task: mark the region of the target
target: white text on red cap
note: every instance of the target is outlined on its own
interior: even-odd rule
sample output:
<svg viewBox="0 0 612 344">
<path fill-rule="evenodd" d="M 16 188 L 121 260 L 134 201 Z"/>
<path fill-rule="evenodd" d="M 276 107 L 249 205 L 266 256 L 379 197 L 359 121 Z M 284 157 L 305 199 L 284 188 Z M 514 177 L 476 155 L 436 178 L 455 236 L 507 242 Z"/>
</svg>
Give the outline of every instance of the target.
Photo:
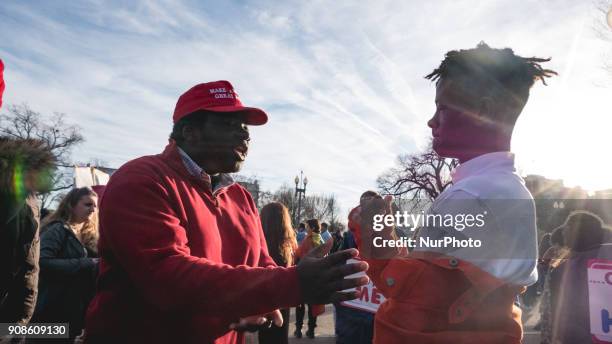
<svg viewBox="0 0 612 344">
<path fill-rule="evenodd" d="M 229 98 L 234 99 L 234 92 L 231 90 L 225 90 L 227 89 L 223 87 L 221 88 L 214 88 L 209 90 L 209 94 L 214 94 L 214 98 L 216 99 Z"/>
</svg>

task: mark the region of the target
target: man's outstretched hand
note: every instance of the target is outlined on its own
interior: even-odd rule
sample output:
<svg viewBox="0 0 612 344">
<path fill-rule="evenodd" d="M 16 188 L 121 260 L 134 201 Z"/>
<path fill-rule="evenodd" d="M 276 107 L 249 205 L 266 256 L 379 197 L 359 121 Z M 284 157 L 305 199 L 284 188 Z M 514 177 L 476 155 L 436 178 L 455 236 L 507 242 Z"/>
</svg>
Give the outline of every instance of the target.
<svg viewBox="0 0 612 344">
<path fill-rule="evenodd" d="M 259 315 L 242 318 L 236 323 L 232 323 L 229 328 L 236 331 L 241 332 L 254 332 L 260 329 L 265 328 L 269 328 L 273 325 L 280 328 L 283 324 L 284 320 L 280 311 L 278 309 L 270 313 L 263 315 Z"/>
<path fill-rule="evenodd" d="M 346 264 L 347 260 L 358 256 L 358 251 L 354 249 L 345 250 L 328 255 L 334 241 L 330 240 L 314 249 L 301 259 L 297 267 L 298 275 L 303 297 L 303 302 L 310 304 L 324 304 L 345 301 L 354 299 L 358 297 L 355 291 L 347 292 L 342 292 L 342 290 L 353 288 L 367 284 L 369 280 L 366 276 L 346 279 L 343 277 L 359 272 L 367 270 L 368 266 L 365 262 Z"/>
</svg>

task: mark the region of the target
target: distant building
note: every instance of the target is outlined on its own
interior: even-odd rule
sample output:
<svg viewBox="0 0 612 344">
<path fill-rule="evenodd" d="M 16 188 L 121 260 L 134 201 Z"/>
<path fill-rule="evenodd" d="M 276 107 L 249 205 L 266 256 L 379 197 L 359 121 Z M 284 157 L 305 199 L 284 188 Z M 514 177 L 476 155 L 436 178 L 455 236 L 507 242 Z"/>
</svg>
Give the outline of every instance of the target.
<svg viewBox="0 0 612 344">
<path fill-rule="evenodd" d="M 254 201 L 257 208 L 260 208 L 259 200 L 260 190 L 260 186 L 258 180 L 254 179 L 250 180 L 241 180 L 241 178 L 237 178 L 236 182 L 246 188 L 247 190 L 251 195 Z"/>
<path fill-rule="evenodd" d="M 597 214 L 610 226 L 612 223 L 612 189 L 593 192 L 591 196 L 586 190 L 579 187 L 570 188 L 565 186 L 562 180 L 553 180 L 537 175 L 529 175 L 524 178 L 526 186 L 532 194 L 535 200 L 536 208 L 537 225 L 540 232 L 550 232 L 562 224 L 570 213 L 575 210 L 587 210 Z"/>
<path fill-rule="evenodd" d="M 592 197 L 592 198 L 601 199 L 612 199 L 612 189 L 606 189 L 608 190 L 595 191 L 593 196 Z"/>
<path fill-rule="evenodd" d="M 532 194 L 535 199 L 584 199 L 588 198 L 588 192 L 579 187 L 570 188 L 564 186 L 563 181 L 559 179 L 555 180 L 546 178 L 538 175 L 529 175 L 524 178 L 526 186 Z"/>
</svg>

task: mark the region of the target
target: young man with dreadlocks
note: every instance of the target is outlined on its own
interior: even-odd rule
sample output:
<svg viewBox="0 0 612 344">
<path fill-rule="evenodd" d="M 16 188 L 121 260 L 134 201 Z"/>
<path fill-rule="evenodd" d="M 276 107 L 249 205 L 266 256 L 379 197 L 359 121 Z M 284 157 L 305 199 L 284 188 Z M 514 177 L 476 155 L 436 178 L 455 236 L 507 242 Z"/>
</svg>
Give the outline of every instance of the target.
<svg viewBox="0 0 612 344">
<path fill-rule="evenodd" d="M 533 199 L 515 168 L 510 146 L 513 128 L 529 96 L 529 89 L 536 82 L 557 73 L 542 68 L 539 64 L 549 59 L 525 58 L 515 55 L 511 49 L 493 49 L 481 42 L 476 48 L 449 52 L 439 67 L 425 77 L 436 82 L 436 112 L 428 122 L 433 134 L 433 148 L 440 157 L 459 159 L 460 164 L 452 173 L 453 184 L 436 199 L 426 214 L 432 217 L 417 232 L 411 252 L 380 248 L 381 239 L 394 237 L 392 226 L 379 231 L 373 231 L 373 216 L 391 213 L 391 198 L 377 198 L 362 206 L 360 214 L 363 242 L 361 252 L 370 255 L 368 274 L 387 300 L 379 309 L 375 320 L 374 343 L 520 343 L 522 336 L 521 310 L 514 304 L 524 288 L 537 280 L 536 262 L 537 256 L 535 210 Z M 449 215 L 456 223 L 446 223 Z M 470 241 L 472 245 L 455 245 Z"/>
</svg>

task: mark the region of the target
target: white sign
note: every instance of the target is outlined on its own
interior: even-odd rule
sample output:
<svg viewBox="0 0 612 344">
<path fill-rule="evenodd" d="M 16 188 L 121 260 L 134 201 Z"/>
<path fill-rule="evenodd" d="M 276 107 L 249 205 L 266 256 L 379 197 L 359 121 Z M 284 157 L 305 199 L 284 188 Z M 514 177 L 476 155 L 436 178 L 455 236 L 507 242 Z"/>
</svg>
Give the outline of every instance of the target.
<svg viewBox="0 0 612 344">
<path fill-rule="evenodd" d="M 592 259 L 588 261 L 588 291 L 589 299 L 590 329 L 595 343 L 612 343 L 612 260 Z"/>
<path fill-rule="evenodd" d="M 74 166 L 74 175 L 75 187 L 79 188 L 82 187 L 98 185 L 105 185 L 108 183 L 110 176 L 106 173 L 93 167 L 82 167 Z"/>
<path fill-rule="evenodd" d="M 368 284 L 357 288 L 351 288 L 346 291 L 357 290 L 359 293 L 359 298 L 349 301 L 342 302 L 342 305 L 353 308 L 366 311 L 373 313 L 376 313 L 379 307 L 385 300 L 384 296 L 378 290 L 371 281 Z M 364 272 L 360 272 L 346 277 L 351 278 L 355 277 L 364 276 L 365 274 Z M 346 263 L 356 263 L 360 261 L 356 259 L 349 259 Z"/>
</svg>

